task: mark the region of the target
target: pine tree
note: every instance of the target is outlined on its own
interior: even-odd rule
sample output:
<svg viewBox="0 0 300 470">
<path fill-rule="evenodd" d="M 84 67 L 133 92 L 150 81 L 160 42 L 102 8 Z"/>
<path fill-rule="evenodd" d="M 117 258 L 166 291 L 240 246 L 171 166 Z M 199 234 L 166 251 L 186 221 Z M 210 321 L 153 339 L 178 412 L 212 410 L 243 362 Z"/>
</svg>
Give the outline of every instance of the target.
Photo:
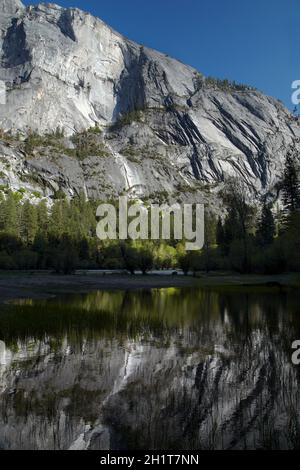
<svg viewBox="0 0 300 470">
<path fill-rule="evenodd" d="M 264 204 L 256 235 L 256 238 L 259 245 L 264 247 L 272 244 L 274 240 L 276 229 L 274 217 L 270 208 L 267 204 Z"/>
<path fill-rule="evenodd" d="M 38 220 L 36 207 L 27 200 L 23 205 L 21 211 L 21 234 L 22 238 L 27 245 L 33 243 L 38 230 Z"/>
<path fill-rule="evenodd" d="M 51 214 L 49 222 L 49 231 L 52 237 L 61 238 L 63 234 L 70 232 L 69 210 L 69 206 L 68 202 L 59 200 L 55 202 L 52 208 Z"/>
<path fill-rule="evenodd" d="M 204 245 L 201 253 L 204 265 L 206 272 L 210 271 L 212 267 L 212 247 L 216 245 L 217 227 L 217 222 L 215 217 L 212 213 L 207 210 L 205 213 L 205 228 Z"/>
<path fill-rule="evenodd" d="M 248 272 L 250 268 L 250 256 L 249 252 L 251 244 L 251 233 L 253 230 L 253 219 L 254 209 L 248 203 L 246 195 L 247 193 L 244 184 L 236 179 L 233 179 L 228 182 L 224 196 L 224 201 L 227 205 L 228 209 L 228 215 L 225 222 L 225 254 L 230 253 L 233 243 L 233 252 L 236 246 L 242 247 L 239 254 L 240 260 L 241 271 Z M 240 243 L 236 243 L 238 240 Z"/>
<path fill-rule="evenodd" d="M 13 235 L 19 237 L 20 235 L 20 204 L 17 198 L 13 192 L 9 191 L 5 199 L 1 201 L 0 208 L 0 230 L 8 234 Z"/>
<path fill-rule="evenodd" d="M 41 234 L 46 234 L 49 226 L 49 217 L 47 205 L 45 201 L 43 200 L 38 204 L 36 209 L 37 211 L 37 216 L 38 232 Z"/>
<path fill-rule="evenodd" d="M 283 200 L 285 205 L 286 211 L 290 214 L 294 213 L 298 209 L 300 208 L 300 189 L 299 170 L 295 160 L 296 160 L 296 155 L 294 151 L 289 151 L 286 158 L 283 180 L 282 182 Z"/>
<path fill-rule="evenodd" d="M 230 246 L 233 241 L 241 238 L 242 236 L 242 231 L 240 230 L 238 214 L 237 213 L 234 209 L 230 208 L 229 209 L 227 216 L 226 216 L 223 228 L 223 243 L 221 246 L 225 254 L 229 253 Z"/>
</svg>

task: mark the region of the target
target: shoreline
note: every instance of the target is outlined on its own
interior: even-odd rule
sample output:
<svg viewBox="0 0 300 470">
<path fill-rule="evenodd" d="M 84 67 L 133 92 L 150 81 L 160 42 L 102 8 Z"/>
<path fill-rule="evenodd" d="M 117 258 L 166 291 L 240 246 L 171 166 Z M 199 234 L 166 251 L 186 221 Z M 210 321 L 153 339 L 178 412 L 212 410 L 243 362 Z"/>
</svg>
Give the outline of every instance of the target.
<svg viewBox="0 0 300 470">
<path fill-rule="evenodd" d="M 14 300 L 29 299 L 39 300 L 55 298 L 67 295 L 86 294 L 97 291 L 122 290 L 134 290 L 164 288 L 177 288 L 192 287 L 198 284 L 196 279 L 192 277 L 165 275 L 131 275 L 123 274 L 83 273 L 77 273 L 73 275 L 59 275 L 48 272 L 28 272 L 12 271 L 7 273 L 0 271 L 0 305 L 4 303 L 8 303 Z"/>
<path fill-rule="evenodd" d="M 167 274 L 149 274 L 144 276 L 139 274 L 133 275 L 117 273 L 106 274 L 102 272 L 96 273 L 78 273 L 66 276 L 53 274 L 49 272 L 27 272 L 14 271 L 10 272 L 0 272 L 0 304 L 7 303 L 14 300 L 29 299 L 48 299 L 66 295 L 85 294 L 97 291 L 158 289 L 169 288 L 187 288 L 191 287 L 208 288 L 220 290 L 246 290 L 284 288 L 300 288 L 300 274 L 287 274 L 267 276 L 259 275 L 240 275 L 229 273 L 222 273 L 198 274 L 197 277 Z"/>
</svg>

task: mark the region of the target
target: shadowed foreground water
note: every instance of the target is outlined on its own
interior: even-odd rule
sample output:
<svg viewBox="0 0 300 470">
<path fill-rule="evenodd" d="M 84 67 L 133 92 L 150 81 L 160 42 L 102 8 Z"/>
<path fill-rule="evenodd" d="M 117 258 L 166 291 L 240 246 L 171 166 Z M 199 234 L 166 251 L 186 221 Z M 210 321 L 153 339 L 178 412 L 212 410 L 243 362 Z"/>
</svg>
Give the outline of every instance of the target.
<svg viewBox="0 0 300 470">
<path fill-rule="evenodd" d="M 102 292 L 50 301 L 26 301 L 0 308 L 0 448 L 5 449 L 190 449 L 239 449 L 300 448 L 300 368 L 291 363 L 292 342 L 300 337 L 299 296 L 291 292 L 271 291 L 216 292 L 194 288 L 190 289 L 164 289 L 141 292 Z"/>
</svg>

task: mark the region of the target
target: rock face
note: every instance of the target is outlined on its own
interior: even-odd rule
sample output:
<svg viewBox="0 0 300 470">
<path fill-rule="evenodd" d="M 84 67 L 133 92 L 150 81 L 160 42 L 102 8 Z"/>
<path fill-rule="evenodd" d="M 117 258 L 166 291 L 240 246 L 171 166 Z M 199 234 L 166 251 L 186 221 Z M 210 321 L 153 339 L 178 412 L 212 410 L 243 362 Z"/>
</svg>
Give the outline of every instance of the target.
<svg viewBox="0 0 300 470">
<path fill-rule="evenodd" d="M 15 15 L 20 10 L 24 9 L 24 6 L 21 1 L 17 0 L 2 0 L 0 3 L 0 11 L 2 16 L 2 14 L 7 15 Z"/>
<path fill-rule="evenodd" d="M 61 149 L 55 152 L 40 148 L 33 152 L 24 152 L 19 144 L 3 142 L 0 148 L 0 184 L 14 188 L 23 187 L 29 191 L 39 190 L 46 197 L 58 187 L 70 195 L 83 190 L 92 198 L 118 194 L 125 189 L 134 187 L 138 193 L 149 194 L 167 192 L 173 195 L 206 195 L 207 185 L 218 188 L 228 177 L 233 176 L 243 179 L 251 194 L 260 195 L 274 192 L 274 187 L 280 175 L 287 150 L 290 145 L 299 147 L 300 123 L 281 103 L 250 88 L 206 78 L 196 70 L 160 53 L 141 46 L 123 37 L 100 20 L 77 9 L 65 9 L 53 4 L 43 4 L 26 8 L 18 1 L 0 0 L 0 79 L 6 86 L 6 105 L 0 105 L 0 129 L 14 134 L 35 131 L 41 134 L 52 132 L 59 127 L 68 136 L 97 125 L 103 130 L 102 138 L 108 152 L 107 158 L 91 155 L 85 159 L 77 161 Z"/>
</svg>

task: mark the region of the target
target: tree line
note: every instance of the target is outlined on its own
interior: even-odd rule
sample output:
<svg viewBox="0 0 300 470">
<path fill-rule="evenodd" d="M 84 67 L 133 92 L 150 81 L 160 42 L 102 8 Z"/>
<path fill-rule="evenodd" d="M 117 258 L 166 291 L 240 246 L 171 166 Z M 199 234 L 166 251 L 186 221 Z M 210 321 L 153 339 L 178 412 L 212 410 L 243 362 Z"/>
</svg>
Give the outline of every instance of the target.
<svg viewBox="0 0 300 470">
<path fill-rule="evenodd" d="M 251 273 L 274 274 L 289 271 L 300 271 L 300 185 L 298 161 L 298 154 L 291 148 L 287 154 L 283 176 L 276 189 L 281 194 L 282 206 L 275 211 L 265 197 L 260 211 L 249 203 L 243 185 L 236 180 L 232 180 L 224 191 L 223 199 L 227 210 L 225 218 L 219 218 L 214 235 L 206 237 L 206 242 L 204 252 L 198 255 L 198 260 L 191 261 L 207 271 L 218 269 L 233 270 L 242 273 Z"/>
<path fill-rule="evenodd" d="M 245 189 L 240 181 L 232 180 L 227 183 L 222 195 L 226 210 L 224 215 L 217 218 L 212 211 L 207 210 L 205 218 L 205 246 L 200 252 L 185 252 L 185 242 L 173 239 L 167 242 L 163 240 L 126 242 L 98 240 L 96 236 L 96 210 L 99 202 L 87 200 L 82 193 L 69 201 L 62 197 L 54 201 L 50 209 L 44 199 L 37 205 L 27 200 L 24 203 L 22 194 L 8 190 L 6 194 L 0 193 L 0 269 L 6 270 L 23 269 L 51 269 L 58 273 L 72 273 L 76 269 L 124 269 L 133 274 L 138 270 L 146 273 L 152 269 L 182 269 L 185 273 L 203 271 L 209 272 L 215 270 L 270 274 L 288 271 L 300 271 L 300 189 L 299 170 L 297 165 L 298 157 L 293 149 L 287 154 L 283 176 L 277 190 L 282 194 L 283 206 L 275 213 L 269 202 L 265 199 L 260 210 L 250 204 L 247 198 Z"/>
</svg>

